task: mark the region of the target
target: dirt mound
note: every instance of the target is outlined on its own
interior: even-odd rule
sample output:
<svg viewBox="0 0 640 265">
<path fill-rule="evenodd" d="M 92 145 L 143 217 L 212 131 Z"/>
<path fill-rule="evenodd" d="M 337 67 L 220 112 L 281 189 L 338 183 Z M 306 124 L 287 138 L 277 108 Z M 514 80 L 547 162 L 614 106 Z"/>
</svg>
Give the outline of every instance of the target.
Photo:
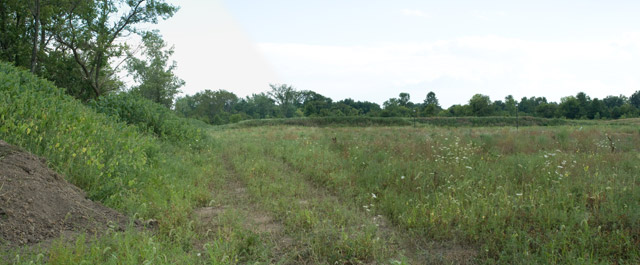
<svg viewBox="0 0 640 265">
<path fill-rule="evenodd" d="M 0 246 L 14 246 L 29 245 L 77 232 L 85 232 L 93 234 L 98 234 L 110 227 L 120 230 L 124 228 L 128 222 L 126 217 L 119 213 L 98 203 L 88 200 L 83 191 L 65 181 L 63 177 L 47 167 L 44 160 L 21 150 L 0 140 Z"/>
</svg>

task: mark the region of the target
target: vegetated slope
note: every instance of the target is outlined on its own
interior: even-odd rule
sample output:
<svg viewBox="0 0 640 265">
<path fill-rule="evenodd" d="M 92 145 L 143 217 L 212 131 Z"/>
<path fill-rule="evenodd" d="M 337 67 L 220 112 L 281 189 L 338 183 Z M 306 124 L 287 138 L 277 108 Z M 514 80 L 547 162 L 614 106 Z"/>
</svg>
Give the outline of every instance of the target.
<svg viewBox="0 0 640 265">
<path fill-rule="evenodd" d="M 95 264 L 109 262 L 136 264 L 147 262 L 158 264 L 170 264 L 174 263 L 193 264 L 198 257 L 192 252 L 191 243 L 197 236 L 190 227 L 192 209 L 206 203 L 210 199 L 207 185 L 211 168 L 215 166 L 206 162 L 211 154 L 211 138 L 204 138 L 194 125 L 182 123 L 178 126 L 190 126 L 173 130 L 161 129 L 161 136 L 155 135 L 156 128 L 149 130 L 142 129 L 133 122 L 129 125 L 120 117 L 109 116 L 98 112 L 69 96 L 49 82 L 0 61 L 0 139 L 47 159 L 47 165 L 64 176 L 66 180 L 84 190 L 89 198 L 104 204 L 137 219 L 156 219 L 158 226 L 154 234 L 132 231 L 110 234 L 89 245 L 62 245 L 42 254 L 55 264 L 73 264 L 87 262 Z M 36 252 L 33 256 L 20 255 L 25 263 L 39 260 Z M 179 137 L 171 136 L 171 131 L 183 134 Z M 185 130 L 194 133 L 184 134 Z"/>
<path fill-rule="evenodd" d="M 54 86 L 49 82 L 38 78 L 25 71 L 19 70 L 5 63 L 0 63 L 0 138 L 10 143 L 21 147 L 40 156 L 46 157 L 54 168 L 68 177 L 69 181 L 86 191 L 91 198 L 103 201 L 112 206 L 124 206 L 126 200 L 141 196 L 140 190 L 170 196 L 174 193 L 165 183 L 171 183 L 166 177 L 176 177 L 173 173 L 184 172 L 184 169 L 171 169 L 172 163 L 167 163 L 167 149 L 175 150 L 172 145 L 172 141 L 162 141 L 151 135 L 141 132 L 140 127 L 129 126 L 123 122 L 119 122 L 123 117 L 112 117 L 97 113 L 91 108 L 64 94 L 63 90 Z M 144 126 L 172 139 L 181 138 L 180 149 L 195 144 L 205 136 L 196 129 L 190 129 L 183 124 L 188 129 L 178 128 Z M 100 107 L 106 113 L 107 107 Z"/>
<path fill-rule="evenodd" d="M 409 126 L 415 124 L 420 126 L 425 125 L 453 127 L 460 127 L 507 126 L 552 126 L 578 124 L 586 123 L 583 121 L 574 121 L 559 119 L 550 119 L 526 116 L 517 118 L 515 117 L 503 117 L 499 116 L 493 117 L 421 117 L 417 118 L 381 117 L 345 116 L 347 117 L 316 117 L 304 118 L 270 119 L 248 120 L 225 126 L 231 128 L 239 128 L 265 126 L 292 125 L 297 126 L 323 127 L 330 126 L 341 126 L 345 127 L 354 126 L 358 127 L 379 126 Z"/>
<path fill-rule="evenodd" d="M 0 140 L 0 242 L 9 246 L 39 243 L 44 240 L 55 238 L 67 232 L 88 232 L 92 234 L 101 233 L 110 227 L 117 229 L 123 229 L 127 224 L 126 217 L 119 213 L 98 203 L 86 199 L 84 192 L 65 181 L 63 177 L 46 166 L 45 160 L 25 152 Z"/>
</svg>

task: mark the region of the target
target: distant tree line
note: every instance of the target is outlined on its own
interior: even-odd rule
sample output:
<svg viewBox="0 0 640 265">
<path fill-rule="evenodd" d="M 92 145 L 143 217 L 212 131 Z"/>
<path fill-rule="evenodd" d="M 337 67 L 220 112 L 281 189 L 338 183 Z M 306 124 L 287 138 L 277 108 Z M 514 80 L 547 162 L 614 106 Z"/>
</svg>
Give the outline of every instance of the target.
<svg viewBox="0 0 640 265">
<path fill-rule="evenodd" d="M 229 91 L 221 90 L 216 91 L 206 90 L 193 95 L 177 98 L 175 105 L 175 110 L 186 117 L 199 119 L 212 124 L 227 124 L 249 119 L 304 117 L 354 116 L 389 117 L 436 117 L 487 116 L 513 116 L 517 115 L 550 118 L 585 119 L 611 119 L 640 117 L 640 90 L 629 96 L 609 96 L 603 99 L 591 98 L 581 91 L 575 96 L 563 97 L 559 103 L 549 101 L 543 97 L 523 97 L 518 101 L 512 96 L 508 96 L 501 100 L 492 101 L 487 95 L 476 94 L 464 105 L 453 105 L 447 109 L 442 108 L 434 92 L 429 92 L 424 100 L 419 103 L 411 102 L 409 93 L 400 93 L 398 97 L 385 101 L 382 106 L 375 103 L 350 99 L 334 101 L 330 98 L 309 90 L 297 90 L 289 85 L 270 85 L 270 92 L 255 94 L 242 98 Z"/>
</svg>

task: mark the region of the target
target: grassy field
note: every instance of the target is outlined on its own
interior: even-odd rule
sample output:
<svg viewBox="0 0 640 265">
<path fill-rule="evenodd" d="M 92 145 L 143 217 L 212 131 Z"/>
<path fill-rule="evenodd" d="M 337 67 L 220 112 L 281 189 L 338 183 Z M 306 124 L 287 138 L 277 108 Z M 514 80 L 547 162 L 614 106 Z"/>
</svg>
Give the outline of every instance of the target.
<svg viewBox="0 0 640 265">
<path fill-rule="evenodd" d="M 411 263 L 458 263 L 472 260 L 477 263 L 526 264 L 637 264 L 640 260 L 640 162 L 640 130 L 636 127 L 555 127 L 499 128 L 374 127 L 354 128 L 266 127 L 215 132 L 214 136 L 225 147 L 221 152 L 260 209 L 270 212 L 283 226 L 283 232 L 302 247 L 303 259 L 321 263 L 356 263 L 404 261 Z"/>
<path fill-rule="evenodd" d="M 121 95 L 111 96 L 88 106 L 64 94 L 63 90 L 26 72 L 0 62 L 0 139 L 47 159 L 48 166 L 65 175 L 65 179 L 86 191 L 88 196 L 131 217 L 132 225 L 124 231 L 109 230 L 101 236 L 80 233 L 69 239 L 58 239 L 45 245 L 10 248 L 0 240 L 0 263 L 23 264 L 471 264 L 640 264 L 640 132 L 638 119 L 567 124 L 565 120 L 532 120 L 527 128 L 498 127 L 515 122 L 510 118 L 437 119 L 420 121 L 415 129 L 407 119 L 330 118 L 270 121 L 263 124 L 244 123 L 237 126 L 209 127 L 196 121 L 185 120 L 151 102 Z M 134 225 L 133 220 L 155 224 L 148 228 Z M 0 197 L 8 194 L 0 183 Z"/>
<path fill-rule="evenodd" d="M 199 187 L 181 209 L 166 208 L 159 216 L 161 230 L 115 232 L 86 244 L 60 243 L 44 255 L 21 257 L 20 263 L 42 260 L 60 264 L 83 261 L 119 264 L 140 262 L 194 264 L 637 264 L 640 260 L 640 131 L 636 126 L 547 127 L 508 128 L 374 127 L 324 127 L 272 126 L 210 131 L 211 141 L 205 153 L 195 156 L 184 154 L 180 158 L 194 159 L 207 177 L 195 172 L 182 178 Z M 201 186 L 206 186 L 211 194 L 201 195 Z M 157 198 L 150 198 L 146 205 L 153 204 Z"/>
</svg>

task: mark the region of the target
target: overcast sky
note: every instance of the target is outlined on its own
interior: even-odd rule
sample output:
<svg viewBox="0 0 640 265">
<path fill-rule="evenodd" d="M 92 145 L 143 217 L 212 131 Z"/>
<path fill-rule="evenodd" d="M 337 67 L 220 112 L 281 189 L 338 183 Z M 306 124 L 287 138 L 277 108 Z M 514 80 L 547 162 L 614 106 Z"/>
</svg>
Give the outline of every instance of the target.
<svg viewBox="0 0 640 265">
<path fill-rule="evenodd" d="M 242 97 L 269 90 L 269 83 L 287 83 L 300 90 L 312 90 L 336 100 L 350 98 L 380 103 L 403 92 L 409 92 L 414 103 L 422 102 L 429 91 L 434 91 L 443 107 L 465 103 L 476 93 L 488 95 L 495 101 L 509 95 L 519 98 L 526 96 L 544 96 L 553 101 L 583 91 L 594 98 L 620 94 L 629 96 L 640 87 L 640 1 L 598 1 L 592 0 L 570 1 L 485 1 L 335 0 L 313 1 L 287 0 L 168 0 L 182 8 L 174 17 L 157 25 L 167 42 L 175 46 L 174 60 L 178 62 L 177 74 L 186 81 L 185 94 L 192 94 L 205 89 L 225 89 Z"/>
</svg>

